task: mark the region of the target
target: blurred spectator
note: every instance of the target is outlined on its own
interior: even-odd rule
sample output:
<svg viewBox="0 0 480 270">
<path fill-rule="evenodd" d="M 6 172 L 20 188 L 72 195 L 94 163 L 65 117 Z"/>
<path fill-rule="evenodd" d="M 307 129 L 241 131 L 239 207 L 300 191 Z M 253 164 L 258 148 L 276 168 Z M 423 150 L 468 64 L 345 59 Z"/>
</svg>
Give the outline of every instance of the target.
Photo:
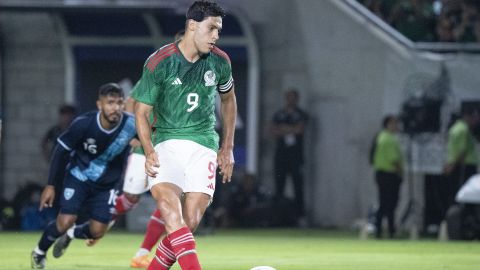
<svg viewBox="0 0 480 270">
<path fill-rule="evenodd" d="M 363 0 L 362 3 L 370 10 L 380 18 L 384 20 L 384 21 L 388 21 L 388 19 L 390 16 L 390 12 L 395 4 L 396 0 Z"/>
<path fill-rule="evenodd" d="M 436 30 L 436 40 L 440 42 L 454 42 L 456 41 L 453 29 L 454 29 L 453 24 L 453 22 L 446 17 L 446 16 L 442 14 L 438 19 L 437 21 Z"/>
<path fill-rule="evenodd" d="M 480 1 L 476 0 L 357 0 L 362 3 L 377 16 L 393 26 L 397 30 L 413 41 L 430 42 L 436 41 L 443 42 L 480 42 L 480 24 L 479 20 L 480 8 Z"/>
<path fill-rule="evenodd" d="M 55 219 L 56 212 L 51 210 L 47 211 L 39 211 L 39 207 L 40 195 L 42 191 L 42 187 L 35 183 L 30 182 L 18 190 L 14 197 L 13 202 L 14 216 L 16 220 L 15 223 L 16 228 L 29 231 L 34 230 L 42 230 L 51 220 Z"/>
<path fill-rule="evenodd" d="M 413 41 L 421 41 L 426 42 L 434 40 L 434 35 L 435 23 L 433 10 L 433 6 L 425 0 L 403 0 L 397 2 L 393 9 L 389 20 L 392 26 L 402 33 L 407 37 Z"/>
<path fill-rule="evenodd" d="M 306 222 L 305 218 L 304 199 L 304 190 L 303 167 L 304 160 L 303 153 L 303 140 L 305 128 L 308 119 L 308 115 L 304 111 L 298 107 L 299 95 L 296 89 L 291 89 L 286 92 L 285 99 L 286 102 L 285 107 L 278 111 L 274 114 L 272 132 L 276 138 L 276 148 L 274 160 L 274 167 L 276 190 L 275 196 L 279 199 L 283 199 L 287 177 L 291 175 L 295 196 L 295 206 L 298 214 L 297 216 L 299 224 L 303 226 Z"/>
<path fill-rule="evenodd" d="M 468 178 L 476 173 L 479 159 L 475 146 L 475 139 L 472 131 L 480 121 L 480 116 L 479 112 L 476 108 L 466 106 L 462 108 L 462 117 L 455 121 L 448 131 L 447 150 L 447 162 L 444 167 L 444 175 L 445 173 L 448 189 L 447 208 L 453 204 L 456 194 L 460 188 Z"/>
<path fill-rule="evenodd" d="M 382 225 L 383 217 L 386 216 L 388 221 L 389 238 L 393 238 L 395 234 L 395 212 L 399 198 L 399 190 L 402 179 L 402 163 L 403 158 L 400 148 L 400 144 L 396 136 L 398 129 L 398 118 L 392 115 L 389 115 L 384 118 L 382 123 L 383 127 L 382 131 L 376 136 L 376 141 L 373 159 L 373 165 L 375 172 L 375 179 L 378 187 L 379 207 L 376 216 L 376 238 L 382 238 Z"/>
<path fill-rule="evenodd" d="M 11 202 L 5 200 L 1 198 L 0 199 L 0 231 L 4 230 L 19 229 L 16 227 L 15 220 L 15 210 Z"/>
<path fill-rule="evenodd" d="M 59 135 L 69 126 L 71 122 L 74 118 L 76 114 L 76 108 L 71 105 L 65 104 L 60 107 L 58 113 L 58 123 L 49 128 L 49 129 L 45 134 L 42 139 L 41 144 L 42 153 L 46 161 L 49 162 L 51 154 L 53 149 L 56 144 L 56 141 Z"/>
<path fill-rule="evenodd" d="M 454 32 L 457 41 L 462 42 L 473 42 L 477 41 L 474 33 L 474 29 L 477 17 L 479 16 L 478 13 L 477 0 L 463 0 L 461 4 L 461 19 L 458 25 L 455 27 Z"/>
<path fill-rule="evenodd" d="M 270 204 L 265 194 L 262 193 L 253 175 L 249 174 L 245 174 L 243 178 L 233 187 L 229 200 L 229 214 L 231 225 L 245 227 L 264 227 L 270 225 Z"/>
</svg>

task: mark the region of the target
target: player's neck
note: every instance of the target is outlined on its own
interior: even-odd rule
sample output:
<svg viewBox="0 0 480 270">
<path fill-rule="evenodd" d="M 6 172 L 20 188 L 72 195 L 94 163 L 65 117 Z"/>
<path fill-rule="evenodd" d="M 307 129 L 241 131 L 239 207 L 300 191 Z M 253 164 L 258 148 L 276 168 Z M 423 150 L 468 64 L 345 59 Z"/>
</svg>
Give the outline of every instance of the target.
<svg viewBox="0 0 480 270">
<path fill-rule="evenodd" d="M 108 130 L 114 129 L 119 123 L 120 122 L 114 123 L 112 123 L 108 121 L 105 117 L 102 116 L 104 115 L 100 115 L 100 124 L 103 129 Z"/>
<path fill-rule="evenodd" d="M 187 61 L 193 63 L 197 61 L 200 57 L 200 52 L 196 49 L 192 38 L 186 36 L 178 43 L 178 47 L 180 51 L 184 57 Z"/>
</svg>

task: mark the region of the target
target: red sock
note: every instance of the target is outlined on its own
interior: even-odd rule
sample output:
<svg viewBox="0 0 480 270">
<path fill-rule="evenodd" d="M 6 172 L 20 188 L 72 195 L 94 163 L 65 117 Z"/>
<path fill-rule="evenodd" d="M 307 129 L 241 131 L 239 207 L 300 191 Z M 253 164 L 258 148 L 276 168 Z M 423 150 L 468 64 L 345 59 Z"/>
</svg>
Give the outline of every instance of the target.
<svg viewBox="0 0 480 270">
<path fill-rule="evenodd" d="M 182 270 L 202 270 L 196 253 L 195 246 L 195 241 L 193 236 L 191 232 L 188 227 L 184 227 L 166 236 L 170 241 L 173 250 L 176 258 L 181 267 Z"/>
<path fill-rule="evenodd" d="M 150 251 L 155 245 L 158 241 L 163 233 L 165 232 L 165 228 L 163 220 L 161 218 L 160 212 L 158 209 L 153 212 L 147 225 L 147 227 L 143 243 L 142 242 L 141 248 L 143 248 Z"/>
<path fill-rule="evenodd" d="M 121 194 L 123 195 L 118 196 L 115 201 L 115 211 L 114 215 L 116 216 L 125 214 L 128 211 L 134 208 L 134 207 L 139 203 L 130 201 L 125 195 L 126 194 Z"/>
<path fill-rule="evenodd" d="M 148 268 L 150 270 L 168 270 L 175 263 L 176 259 L 169 240 L 168 241 L 168 237 L 164 237 L 160 243 L 159 244 L 156 251 L 155 256 Z"/>
</svg>

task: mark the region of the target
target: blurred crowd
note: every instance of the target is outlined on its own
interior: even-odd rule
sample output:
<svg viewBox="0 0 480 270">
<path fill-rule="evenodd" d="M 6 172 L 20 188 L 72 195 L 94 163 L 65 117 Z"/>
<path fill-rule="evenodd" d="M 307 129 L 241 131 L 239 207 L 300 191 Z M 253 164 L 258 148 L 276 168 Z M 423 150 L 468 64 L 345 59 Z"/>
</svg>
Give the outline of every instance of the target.
<svg viewBox="0 0 480 270">
<path fill-rule="evenodd" d="M 480 42 L 480 1 L 476 0 L 358 0 L 375 14 L 411 40 L 415 42 Z"/>
</svg>

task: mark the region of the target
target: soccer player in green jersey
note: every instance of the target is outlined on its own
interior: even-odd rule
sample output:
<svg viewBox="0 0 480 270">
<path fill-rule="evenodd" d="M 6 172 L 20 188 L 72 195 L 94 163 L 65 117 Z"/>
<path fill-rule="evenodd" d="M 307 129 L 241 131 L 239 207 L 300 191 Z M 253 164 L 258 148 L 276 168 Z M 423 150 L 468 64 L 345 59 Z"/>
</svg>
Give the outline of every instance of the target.
<svg viewBox="0 0 480 270">
<path fill-rule="evenodd" d="M 222 28 L 223 9 L 215 3 L 204 1 L 196 1 L 189 8 L 186 15 L 186 24 L 184 37 L 178 42 L 164 46 L 149 57 L 146 61 L 141 79 L 132 96 L 137 102 L 135 109 L 137 131 L 146 155 L 145 167 L 151 192 L 163 217 L 168 235 L 160 242 L 155 257 L 148 269 L 169 269 L 174 262 L 178 261 L 182 269 L 201 269 L 195 250 L 195 242 L 191 231 L 195 230 L 211 200 L 215 189 L 215 173 L 218 164 L 223 183 L 230 181 L 234 164 L 233 151 L 234 132 L 237 110 L 230 60 L 227 55 L 215 46 Z M 219 137 L 215 130 L 215 98 L 218 91 L 222 105 L 223 133 L 221 146 L 218 150 Z M 149 117 L 152 111 L 155 119 L 150 126 Z M 183 205 L 180 198 L 184 194 Z"/>
</svg>

